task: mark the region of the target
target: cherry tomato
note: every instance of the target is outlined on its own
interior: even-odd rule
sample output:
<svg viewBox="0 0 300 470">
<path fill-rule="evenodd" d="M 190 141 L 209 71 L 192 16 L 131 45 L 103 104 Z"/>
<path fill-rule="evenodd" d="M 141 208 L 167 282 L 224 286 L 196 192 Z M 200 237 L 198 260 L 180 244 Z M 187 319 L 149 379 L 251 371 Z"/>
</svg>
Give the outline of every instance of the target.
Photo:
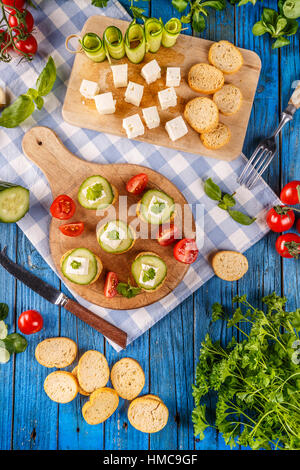
<svg viewBox="0 0 300 470">
<path fill-rule="evenodd" d="M 300 238 L 297 234 L 291 233 L 287 233 L 283 235 L 282 235 L 277 238 L 275 246 L 276 250 L 280 255 L 281 256 L 285 258 L 294 258 L 298 259 L 300 255 Z"/>
<path fill-rule="evenodd" d="M 1 50 L 6 46 L 10 39 L 9 33 L 6 30 L 0 29 L 0 46 Z"/>
<path fill-rule="evenodd" d="M 18 27 L 19 28 L 28 33 L 32 32 L 34 25 L 34 20 L 32 14 L 27 10 L 25 10 L 20 13 L 12 12 L 10 14 L 8 20 L 10 27 L 15 31 L 19 31 Z"/>
<path fill-rule="evenodd" d="M 172 224 L 167 224 L 160 226 L 156 237 L 158 242 L 161 246 L 167 246 L 171 244 L 178 238 L 179 232 L 178 228 L 175 224 L 171 223 Z"/>
<path fill-rule="evenodd" d="M 14 7 L 18 10 L 22 10 L 25 4 L 25 1 L 27 0 L 2 0 L 2 2 L 7 9 L 7 10 L 11 12 L 15 12 L 16 11 L 14 8 L 10 8 L 10 7 Z"/>
<path fill-rule="evenodd" d="M 196 244 L 196 240 L 192 239 L 185 238 L 179 241 L 178 241 L 174 247 L 174 256 L 176 260 L 186 264 L 191 264 L 196 261 L 199 251 Z"/>
<path fill-rule="evenodd" d="M 42 329 L 43 325 L 43 318 L 40 313 L 34 310 L 30 310 L 23 312 L 20 316 L 18 320 L 18 326 L 20 330 L 23 334 L 29 335 L 38 332 Z"/>
<path fill-rule="evenodd" d="M 71 237 L 76 237 L 82 234 L 84 230 L 84 223 L 82 222 L 75 222 L 77 223 L 73 223 L 65 224 L 60 226 L 59 229 L 63 234 L 63 235 Z"/>
<path fill-rule="evenodd" d="M 300 203 L 300 181 L 295 180 L 290 182 L 284 186 L 281 192 L 280 197 L 281 200 L 284 204 L 293 205 Z"/>
<path fill-rule="evenodd" d="M 104 288 L 104 293 L 105 297 L 110 298 L 111 298 L 118 294 L 117 293 L 118 277 L 116 273 L 112 272 L 108 272 L 108 273 L 106 277 Z"/>
<path fill-rule="evenodd" d="M 140 173 L 140 174 L 133 176 L 128 182 L 126 186 L 126 190 L 130 193 L 137 195 L 137 194 L 141 194 L 145 189 L 148 183 L 148 176 L 144 173 Z"/>
<path fill-rule="evenodd" d="M 22 38 L 21 34 L 17 34 L 14 38 L 14 47 L 17 53 L 22 54 L 20 55 L 27 54 L 32 57 L 37 52 L 38 46 L 37 42 L 35 38 L 32 34 L 28 34 Z"/>
<path fill-rule="evenodd" d="M 56 198 L 55 198 L 50 208 L 50 211 L 53 217 L 57 218 L 61 220 L 67 220 L 71 218 L 74 214 L 76 209 L 76 206 L 74 202 L 69 196 L 65 195 L 60 195 Z"/>
<path fill-rule="evenodd" d="M 277 232 L 283 232 L 289 230 L 293 225 L 295 220 L 295 216 L 293 210 L 286 206 L 275 206 L 271 208 L 267 214 L 266 220 L 268 225 L 272 231 Z"/>
</svg>

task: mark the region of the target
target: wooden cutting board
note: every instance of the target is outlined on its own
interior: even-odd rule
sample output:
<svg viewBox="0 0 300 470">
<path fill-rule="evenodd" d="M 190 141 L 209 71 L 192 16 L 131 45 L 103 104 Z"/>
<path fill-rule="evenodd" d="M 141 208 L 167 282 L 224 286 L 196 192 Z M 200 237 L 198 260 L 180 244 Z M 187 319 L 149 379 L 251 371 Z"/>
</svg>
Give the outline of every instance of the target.
<svg viewBox="0 0 300 470">
<path fill-rule="evenodd" d="M 48 179 L 54 198 L 60 194 L 67 194 L 77 202 L 76 212 L 73 218 L 65 222 L 53 218 L 50 227 L 50 246 L 53 262 L 60 273 L 60 258 L 69 250 L 81 247 L 87 248 L 100 257 L 104 267 L 103 271 L 99 279 L 90 286 L 79 286 L 64 279 L 65 283 L 82 297 L 94 304 L 113 309 L 135 309 L 151 304 L 163 298 L 175 289 L 186 273 L 189 266 L 176 261 L 173 255 L 173 246 L 161 247 L 155 239 L 137 239 L 132 249 L 121 255 L 108 254 L 101 249 L 96 238 L 96 228 L 98 223 L 103 223 L 103 219 L 107 212 L 101 216 L 97 216 L 95 211 L 84 209 L 77 201 L 77 193 L 80 185 L 87 177 L 99 174 L 105 177 L 118 189 L 119 199 L 114 206 L 116 210 L 117 219 L 122 208 L 121 204 L 125 205 L 125 213 L 129 214 L 129 208 L 132 208 L 127 222 L 135 225 L 137 221 L 133 205 L 138 203 L 139 197 L 128 194 L 125 187 L 127 181 L 133 176 L 142 172 L 146 173 L 149 178 L 148 189 L 153 188 L 161 189 L 174 198 L 177 205 L 175 223 L 180 228 L 184 222 L 184 236 L 188 237 L 192 236 L 195 229 L 193 216 L 186 200 L 176 186 L 162 175 L 148 168 L 133 164 L 95 164 L 80 159 L 67 150 L 53 131 L 45 127 L 34 127 L 25 134 L 22 145 L 25 155 L 39 167 Z M 130 274 L 131 265 L 137 254 L 143 251 L 153 251 L 163 258 L 167 265 L 168 272 L 166 280 L 160 289 L 152 293 L 143 292 L 130 300 L 121 296 L 108 299 L 103 295 L 105 276 L 108 271 L 113 271 L 117 273 L 120 281 L 127 282 L 129 277 L 133 281 Z M 80 237 L 72 238 L 63 235 L 59 229 L 59 225 L 72 222 L 84 221 L 85 225 L 84 233 Z M 140 222 L 135 231 L 148 228 L 148 224 Z M 157 231 L 157 225 L 154 231 L 154 237 Z M 127 200 L 119 198 L 125 196 Z"/>
<path fill-rule="evenodd" d="M 101 63 L 94 63 L 82 52 L 76 55 L 66 94 L 62 112 L 64 120 L 75 126 L 126 137 L 126 133 L 122 126 L 122 119 L 138 112 L 142 117 L 142 108 L 157 105 L 161 119 L 160 127 L 150 130 L 145 127 L 145 134 L 136 140 L 164 146 L 182 151 L 216 158 L 229 161 L 235 159 L 241 154 L 261 68 L 261 62 L 259 57 L 255 52 L 240 48 L 244 59 L 244 64 L 238 73 L 230 75 L 225 75 L 225 82 L 234 84 L 241 89 L 243 96 L 243 103 L 239 112 L 232 116 L 226 116 L 220 115 L 220 120 L 229 126 L 232 134 L 230 142 L 221 149 L 212 151 L 203 146 L 197 133 L 189 126 L 188 134 L 174 143 L 170 140 L 165 129 L 165 122 L 183 113 L 185 105 L 190 99 L 201 95 L 190 89 L 187 83 L 187 74 L 192 65 L 199 62 L 208 62 L 208 51 L 212 41 L 185 35 L 180 35 L 175 46 L 171 48 L 161 47 L 157 54 L 147 53 L 143 62 L 137 65 L 130 63 L 127 58 L 112 63 L 118 64 L 128 62 L 129 66 L 129 80 L 144 85 L 144 94 L 139 108 L 124 101 L 125 88 L 115 88 L 113 82 L 110 66 L 107 60 Z M 101 116 L 97 111 L 93 100 L 85 100 L 78 91 L 83 78 L 100 83 L 100 92 L 111 91 L 117 102 L 115 114 Z M 166 70 L 167 66 L 176 66 L 181 68 L 182 81 L 180 87 L 175 88 L 178 98 L 177 106 L 161 112 L 157 95 L 158 91 L 165 89 Z M 98 34 L 102 37 L 105 28 L 110 25 L 116 25 L 124 34 L 129 23 L 124 21 L 102 16 L 94 16 L 89 18 L 85 24 L 81 33 L 81 38 L 87 32 L 93 32 Z M 141 67 L 155 58 L 162 69 L 162 78 L 148 86 L 140 74 Z"/>
</svg>

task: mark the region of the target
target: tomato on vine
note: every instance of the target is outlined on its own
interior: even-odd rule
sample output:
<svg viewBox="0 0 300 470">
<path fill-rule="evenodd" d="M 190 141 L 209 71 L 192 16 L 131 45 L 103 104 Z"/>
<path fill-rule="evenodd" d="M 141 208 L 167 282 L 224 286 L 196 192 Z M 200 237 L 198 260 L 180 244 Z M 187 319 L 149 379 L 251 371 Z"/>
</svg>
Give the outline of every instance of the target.
<svg viewBox="0 0 300 470">
<path fill-rule="evenodd" d="M 33 29 L 34 25 L 34 19 L 31 13 L 27 10 L 24 11 L 12 12 L 11 12 L 8 19 L 9 25 L 13 30 L 13 31 L 18 32 L 22 31 L 26 33 L 31 33 Z"/>
<path fill-rule="evenodd" d="M 292 205 L 299 204 L 300 202 L 300 182 L 299 180 L 295 180 L 286 184 L 283 188 L 281 192 L 280 197 L 281 201 L 285 204 Z"/>
<path fill-rule="evenodd" d="M 37 52 L 38 46 L 37 42 L 35 38 L 32 34 L 27 34 L 23 36 L 24 35 L 17 34 L 14 38 L 14 48 L 16 52 L 24 56 L 26 56 L 30 58 Z"/>
<path fill-rule="evenodd" d="M 267 214 L 266 221 L 270 229 L 274 232 L 283 232 L 289 230 L 293 225 L 295 220 L 295 216 L 293 210 L 286 206 L 278 206 L 280 205 L 272 207 Z"/>
<path fill-rule="evenodd" d="M 24 8 L 26 1 L 27 0 L 2 0 L 2 2 L 8 11 L 12 12 L 16 12 L 16 10 L 21 10 Z M 15 9 L 13 8 L 10 7 L 15 7 Z"/>
<path fill-rule="evenodd" d="M 298 259 L 300 255 L 300 238 L 297 234 L 291 233 L 286 233 L 286 234 L 279 236 L 276 241 L 275 248 L 279 255 L 285 258 L 293 258 Z"/>
</svg>

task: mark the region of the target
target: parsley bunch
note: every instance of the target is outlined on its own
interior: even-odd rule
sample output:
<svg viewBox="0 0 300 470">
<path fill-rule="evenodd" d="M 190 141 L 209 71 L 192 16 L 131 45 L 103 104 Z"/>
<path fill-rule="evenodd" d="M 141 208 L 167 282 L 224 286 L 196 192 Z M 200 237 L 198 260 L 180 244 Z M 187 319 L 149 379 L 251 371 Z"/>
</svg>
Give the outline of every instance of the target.
<svg viewBox="0 0 300 470">
<path fill-rule="evenodd" d="M 222 433 L 226 444 L 232 447 L 238 445 L 249 446 L 253 449 L 300 449 L 300 342 L 299 338 L 300 324 L 300 307 L 293 312 L 286 312 L 284 309 L 287 299 L 280 297 L 274 293 L 262 299 L 266 307 L 266 312 L 255 308 L 247 300 L 246 296 L 237 296 L 232 301 L 239 304 L 230 319 L 225 313 L 220 304 L 213 304 L 213 321 L 227 317 L 227 327 L 235 327 L 239 333 L 240 342 L 234 337 L 224 348 L 219 341 L 213 342 L 208 334 L 201 348 L 199 361 L 196 371 L 196 382 L 192 389 L 196 407 L 192 415 L 195 433 L 203 439 L 205 429 L 211 426 Z M 214 423 L 210 423 L 206 414 L 205 399 L 212 393 L 217 395 Z M 243 328 L 242 324 L 249 328 Z"/>
</svg>

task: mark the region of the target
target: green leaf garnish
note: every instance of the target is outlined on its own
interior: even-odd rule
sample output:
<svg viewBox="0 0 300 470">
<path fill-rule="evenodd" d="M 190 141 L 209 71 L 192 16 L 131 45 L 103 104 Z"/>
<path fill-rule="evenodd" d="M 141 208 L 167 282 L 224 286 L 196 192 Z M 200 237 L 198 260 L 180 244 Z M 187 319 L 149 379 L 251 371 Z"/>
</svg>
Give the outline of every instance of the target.
<svg viewBox="0 0 300 470">
<path fill-rule="evenodd" d="M 128 281 L 128 284 L 120 282 L 119 281 L 117 288 L 118 293 L 123 296 L 127 298 L 131 298 L 134 297 L 141 292 L 141 289 L 138 287 L 131 286 L 131 285 Z"/>
<path fill-rule="evenodd" d="M 119 232 L 117 230 L 113 230 L 107 233 L 107 235 L 108 239 L 113 240 L 120 240 Z"/>
<path fill-rule="evenodd" d="M 94 185 L 87 188 L 86 198 L 89 200 L 94 201 L 100 198 L 102 194 L 103 190 L 103 186 L 99 183 L 94 184 Z"/>
<path fill-rule="evenodd" d="M 155 214 L 159 214 L 165 209 L 166 205 L 166 203 L 157 201 L 158 202 L 155 202 L 151 208 L 151 212 Z"/>
<path fill-rule="evenodd" d="M 6 319 L 8 315 L 9 309 L 8 305 L 5 303 L 0 303 L 0 321 L 4 320 Z"/>
<path fill-rule="evenodd" d="M 75 260 L 74 259 L 71 263 L 71 267 L 74 269 L 79 269 L 81 267 L 82 263 Z"/>
<path fill-rule="evenodd" d="M 155 277 L 156 273 L 154 268 L 150 268 L 146 271 L 144 271 L 143 276 L 143 282 L 148 282 L 146 281 L 153 280 Z"/>
</svg>

